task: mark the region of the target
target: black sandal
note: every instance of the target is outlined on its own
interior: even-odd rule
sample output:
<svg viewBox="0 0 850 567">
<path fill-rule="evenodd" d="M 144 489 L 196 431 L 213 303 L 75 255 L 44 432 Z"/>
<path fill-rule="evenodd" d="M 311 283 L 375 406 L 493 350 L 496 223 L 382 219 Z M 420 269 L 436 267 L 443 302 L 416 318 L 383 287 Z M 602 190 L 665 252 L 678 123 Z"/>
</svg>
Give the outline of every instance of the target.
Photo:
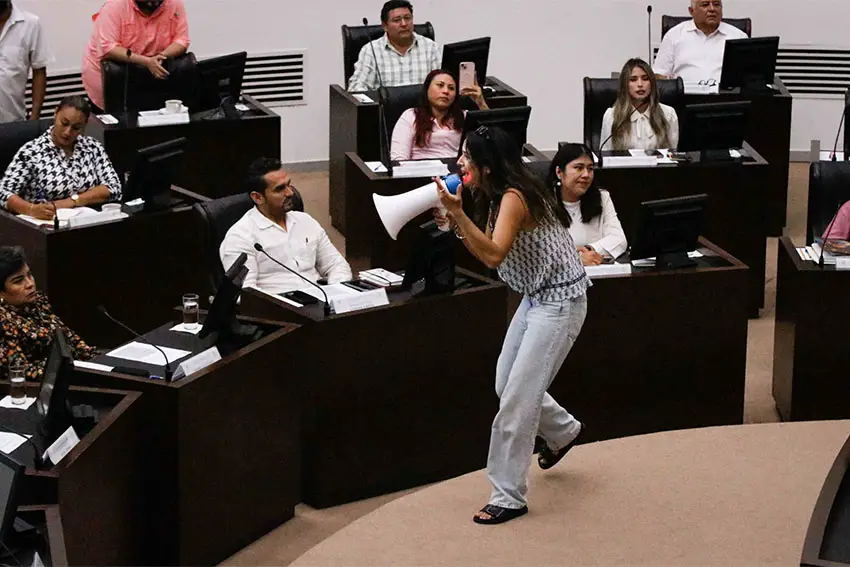
<svg viewBox="0 0 850 567">
<path fill-rule="evenodd" d="M 546 470 L 556 465 L 579 440 L 583 433 L 584 433 L 585 427 L 583 423 L 579 422 L 580 428 L 579 432 L 573 440 L 557 452 L 552 451 L 546 444 L 540 450 L 538 457 L 538 464 L 541 469 Z"/>
<path fill-rule="evenodd" d="M 506 508 L 490 504 L 488 504 L 479 511 L 487 514 L 491 517 L 487 519 L 473 516 L 473 521 L 479 524 L 492 525 L 504 523 L 511 520 L 524 515 L 529 511 L 527 505 L 517 509 Z"/>
</svg>

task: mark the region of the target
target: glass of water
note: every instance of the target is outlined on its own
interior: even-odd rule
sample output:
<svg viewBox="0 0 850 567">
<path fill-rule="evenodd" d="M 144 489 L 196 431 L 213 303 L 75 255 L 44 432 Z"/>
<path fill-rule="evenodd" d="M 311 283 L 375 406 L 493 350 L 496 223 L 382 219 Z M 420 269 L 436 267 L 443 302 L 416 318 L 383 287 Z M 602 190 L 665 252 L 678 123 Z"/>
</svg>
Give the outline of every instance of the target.
<svg viewBox="0 0 850 567">
<path fill-rule="evenodd" d="M 196 294 L 184 294 L 182 303 L 183 309 L 183 323 L 186 330 L 193 331 L 199 328 L 199 296 Z"/>
<path fill-rule="evenodd" d="M 26 387 L 25 383 L 26 377 L 26 365 L 19 363 L 12 363 L 8 368 L 11 385 L 10 392 L 11 400 L 12 404 L 19 405 L 23 405 L 26 400 Z"/>
</svg>

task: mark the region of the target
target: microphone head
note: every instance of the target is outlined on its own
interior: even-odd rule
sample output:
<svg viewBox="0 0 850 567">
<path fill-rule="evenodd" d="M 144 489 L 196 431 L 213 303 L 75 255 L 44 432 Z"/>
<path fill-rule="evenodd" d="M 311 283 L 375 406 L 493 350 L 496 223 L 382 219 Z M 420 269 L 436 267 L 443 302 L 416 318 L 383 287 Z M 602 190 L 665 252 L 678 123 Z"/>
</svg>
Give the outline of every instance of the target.
<svg viewBox="0 0 850 567">
<path fill-rule="evenodd" d="M 97 305 L 96 310 L 105 315 L 108 315 L 108 313 L 104 305 Z"/>
<path fill-rule="evenodd" d="M 652 6 L 651 5 L 647 5 L 647 12 L 651 14 L 652 10 Z"/>
<path fill-rule="evenodd" d="M 260 243 L 256 242 L 254 244 L 254 249 L 260 252 L 264 251 L 263 250 L 263 246 Z"/>
<path fill-rule="evenodd" d="M 368 26 L 368 19 L 365 17 L 363 17 L 362 20 L 362 22 L 364 26 Z"/>
</svg>

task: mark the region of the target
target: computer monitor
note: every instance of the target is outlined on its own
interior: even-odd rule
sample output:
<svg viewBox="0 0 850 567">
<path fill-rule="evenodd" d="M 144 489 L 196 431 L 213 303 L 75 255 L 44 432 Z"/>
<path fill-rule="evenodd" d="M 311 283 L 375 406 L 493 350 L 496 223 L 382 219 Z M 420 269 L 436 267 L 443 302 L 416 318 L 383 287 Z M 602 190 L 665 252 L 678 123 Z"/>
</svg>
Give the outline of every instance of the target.
<svg viewBox="0 0 850 567">
<path fill-rule="evenodd" d="M 703 212 L 707 197 L 706 193 L 689 196 L 642 202 L 637 227 L 630 251 L 631 260 L 656 257 L 655 269 L 660 270 L 681 268 L 696 265 L 688 256 L 688 252 L 696 249 L 702 226 Z"/>
<path fill-rule="evenodd" d="M 420 231 L 413 247 L 409 263 L 403 278 L 402 289 L 411 289 L 413 284 L 424 279 L 425 283 L 423 294 L 428 295 L 454 292 L 455 266 L 452 245 L 453 235 L 449 232 L 441 231 L 434 221 L 429 221 L 419 226 Z"/>
<path fill-rule="evenodd" d="M 460 72 L 460 63 L 465 62 L 472 62 L 475 64 L 476 76 L 479 87 L 485 85 L 491 39 L 490 37 L 483 37 L 444 45 L 441 65 L 441 69 L 449 71 L 458 77 Z"/>
<path fill-rule="evenodd" d="M 178 138 L 166 142 L 139 149 L 137 153 L 135 162 L 125 185 L 123 193 L 123 201 L 128 202 L 141 197 L 145 202 L 144 208 L 146 211 L 161 210 L 169 207 L 171 203 L 170 189 L 178 168 L 182 163 L 182 159 L 187 138 Z"/>
<path fill-rule="evenodd" d="M 14 522 L 17 510 L 17 490 L 18 484 L 24 472 L 24 465 L 18 462 L 7 454 L 0 452 L 0 513 L 2 513 L 2 518 L 0 518 L 0 540 L 8 544 L 9 540 L 10 530 Z"/>
<path fill-rule="evenodd" d="M 462 151 L 463 143 L 468 133 L 476 130 L 479 126 L 484 125 L 488 127 L 499 127 L 512 137 L 521 156 L 522 148 L 527 140 L 527 131 L 531 110 L 531 106 L 517 106 L 496 109 L 469 111 L 466 115 L 460 149 Z"/>
<path fill-rule="evenodd" d="M 232 340 L 236 337 L 253 335 L 257 328 L 238 325 L 236 318 L 236 306 L 248 269 L 245 265 L 247 260 L 247 253 L 242 252 L 227 270 L 219 285 L 198 337 L 203 340 L 211 336 L 211 340 L 215 345 Z"/>
<path fill-rule="evenodd" d="M 39 392 L 35 402 L 38 421 L 35 444 L 44 452 L 52 443 L 72 425 L 73 419 L 68 400 L 68 393 L 71 377 L 74 371 L 73 352 L 63 332 L 57 328 L 52 338 Z"/>
<path fill-rule="evenodd" d="M 687 105 L 679 120 L 680 134 L 677 151 L 701 151 L 701 159 L 720 160 L 730 158 L 728 149 L 742 148 L 748 125 L 750 101 L 744 101 Z"/>
<path fill-rule="evenodd" d="M 198 62 L 196 67 L 198 80 L 198 98 L 192 111 L 197 112 L 219 108 L 227 99 L 232 105 L 238 101 L 241 94 L 248 53 L 243 51 Z"/>
<path fill-rule="evenodd" d="M 720 86 L 720 90 L 728 90 L 739 88 L 743 91 L 751 92 L 766 91 L 770 90 L 774 80 L 779 42 L 779 36 L 769 37 L 749 38 L 725 41 L 725 45 Z"/>
</svg>

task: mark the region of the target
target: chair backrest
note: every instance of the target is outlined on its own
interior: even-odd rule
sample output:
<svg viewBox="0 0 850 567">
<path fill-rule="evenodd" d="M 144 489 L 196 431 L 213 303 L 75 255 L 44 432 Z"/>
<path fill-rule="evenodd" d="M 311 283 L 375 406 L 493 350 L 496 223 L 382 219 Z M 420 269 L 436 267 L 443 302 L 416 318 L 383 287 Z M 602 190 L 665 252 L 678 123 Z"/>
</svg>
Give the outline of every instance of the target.
<svg viewBox="0 0 850 567">
<path fill-rule="evenodd" d="M 584 77 L 584 141 L 592 150 L 599 150 L 602 120 L 607 109 L 613 106 L 617 99 L 619 84 L 619 78 L 594 78 Z M 680 111 L 684 100 L 684 84 L 681 78 L 675 79 L 661 79 L 657 80 L 660 102 Z"/>
<path fill-rule="evenodd" d="M 103 81 L 104 103 L 104 110 L 108 113 L 119 115 L 124 112 L 124 96 L 125 84 L 129 85 L 126 104 L 130 111 L 155 110 L 163 107 L 166 99 L 181 99 L 186 107 L 194 107 L 197 94 L 198 78 L 196 67 L 197 62 L 193 53 L 187 53 L 181 56 L 165 61 L 164 66 L 169 73 L 168 79 L 163 80 L 155 79 L 146 68 L 105 59 L 101 60 L 101 69 Z"/>
<path fill-rule="evenodd" d="M 27 120 L 4 123 L 0 123 L 0 177 L 5 174 L 7 168 L 13 159 L 18 150 L 26 143 L 36 138 L 49 129 L 53 123 L 52 117 L 34 121 Z"/>
<path fill-rule="evenodd" d="M 342 25 L 341 27 L 343 46 L 343 56 L 345 85 L 348 86 L 349 79 L 353 75 L 356 61 L 363 46 L 369 42 L 379 38 L 385 33 L 381 25 L 358 26 L 352 26 Z M 433 26 L 430 21 L 423 24 L 415 24 L 414 29 L 415 33 L 434 40 L 435 36 Z"/>
<path fill-rule="evenodd" d="M 850 116 L 850 88 L 845 92 L 845 97 L 844 120 L 845 124 L 844 131 L 844 143 L 843 147 L 844 155 L 844 159 L 847 160 L 850 153 L 850 129 L 846 125 L 848 116 Z"/>
<path fill-rule="evenodd" d="M 815 237 L 821 237 L 842 204 L 850 199 L 850 162 L 844 161 L 817 161 L 810 164 L 806 242 L 811 243 Z"/>
<path fill-rule="evenodd" d="M 679 24 L 692 19 L 692 16 L 676 16 L 662 15 L 661 24 L 661 37 L 663 38 L 669 30 Z M 722 21 L 739 29 L 745 33 L 748 37 L 752 37 L 752 23 L 750 18 L 724 18 Z"/>
<path fill-rule="evenodd" d="M 537 176 L 539 180 L 545 184 L 548 172 L 552 161 L 540 160 L 529 161 L 526 165 L 533 174 Z"/>
<path fill-rule="evenodd" d="M 387 122 L 388 133 L 390 137 L 397 121 L 405 110 L 417 106 L 420 94 L 422 89 L 422 84 L 404 86 L 387 88 L 387 98 L 384 109 Z"/>
</svg>

